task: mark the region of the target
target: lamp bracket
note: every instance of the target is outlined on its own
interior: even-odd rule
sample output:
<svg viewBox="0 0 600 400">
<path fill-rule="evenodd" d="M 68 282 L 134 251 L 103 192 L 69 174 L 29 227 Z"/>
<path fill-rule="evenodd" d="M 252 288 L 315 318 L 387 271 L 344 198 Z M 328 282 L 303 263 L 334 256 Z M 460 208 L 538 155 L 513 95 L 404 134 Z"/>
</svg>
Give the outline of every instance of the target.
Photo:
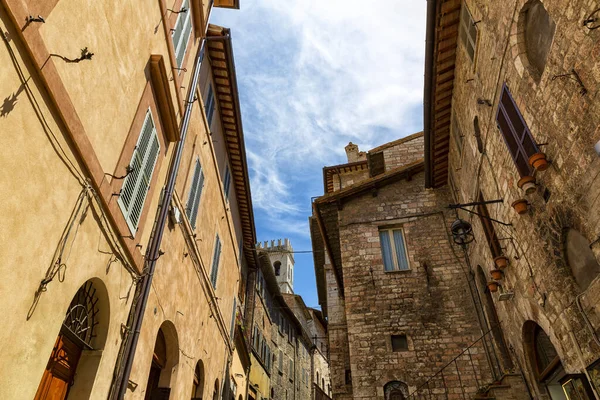
<svg viewBox="0 0 600 400">
<path fill-rule="evenodd" d="M 504 226 L 512 226 L 512 223 L 507 223 L 500 221 L 466 208 L 465 207 L 473 206 L 482 205 L 488 204 L 503 203 L 503 199 L 497 199 L 495 200 L 482 201 L 459 204 L 450 204 L 447 208 L 456 210 L 459 209 L 472 214 L 478 215 L 478 216 L 500 224 Z"/>
</svg>

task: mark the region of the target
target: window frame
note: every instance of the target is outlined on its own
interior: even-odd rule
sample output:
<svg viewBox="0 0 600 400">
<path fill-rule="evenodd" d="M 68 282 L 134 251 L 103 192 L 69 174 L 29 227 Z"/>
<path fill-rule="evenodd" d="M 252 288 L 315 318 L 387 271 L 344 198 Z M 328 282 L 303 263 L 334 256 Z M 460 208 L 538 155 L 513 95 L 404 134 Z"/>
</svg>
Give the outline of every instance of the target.
<svg viewBox="0 0 600 400">
<path fill-rule="evenodd" d="M 139 159 L 139 166 L 140 170 L 128 173 L 123 182 L 117 202 L 125 220 L 127 226 L 132 236 L 135 236 L 141 224 L 143 213 L 153 181 L 153 177 L 161 154 L 161 143 L 158 132 L 156 123 L 152 113 L 151 107 L 147 107 L 145 115 L 135 145 L 131 154 L 128 166 L 132 166 L 137 156 Z M 145 193 L 142 193 L 143 197 L 139 206 L 139 214 L 135 222 L 131 219 L 140 189 L 141 182 L 144 178 L 144 172 L 147 172 L 148 162 L 155 141 L 156 145 L 156 154 L 150 171 L 147 177 L 147 188 Z M 148 143 L 145 153 L 140 156 L 138 150 L 148 123 L 152 123 L 152 128 L 149 134 Z M 125 190 L 128 184 L 133 179 L 135 179 L 130 200 L 126 205 L 123 199 Z"/>
<path fill-rule="evenodd" d="M 209 80 L 208 84 L 208 88 L 205 102 L 204 103 L 204 110 L 206 115 L 209 131 L 212 130 L 212 125 L 214 113 L 216 105 L 216 100 L 212 83 Z"/>
<path fill-rule="evenodd" d="M 378 235 L 380 242 L 380 246 L 382 257 L 382 261 L 385 273 L 388 273 L 410 271 L 411 268 L 405 231 L 404 227 L 389 227 L 381 228 L 381 226 L 378 230 Z M 400 231 L 402 236 L 404 252 L 407 268 L 401 269 L 398 258 L 394 236 L 394 231 Z M 390 240 L 390 248 L 392 252 L 391 256 L 393 264 L 393 268 L 388 270 L 386 267 L 384 248 L 381 242 L 381 235 L 384 231 L 387 233 Z"/>
<path fill-rule="evenodd" d="M 529 163 L 529 157 L 534 154 L 540 151 L 538 145 L 527 124 L 509 89 L 508 85 L 504 82 L 501 91 L 495 118 L 497 127 L 502 135 L 505 144 L 519 173 L 520 177 L 528 176 L 532 176 L 533 172 L 533 168 Z M 510 116 L 503 101 L 506 95 L 509 103 L 513 108 L 516 116 L 523 127 L 521 132 L 518 133 L 513 121 Z M 500 114 L 505 119 L 509 132 L 505 132 L 500 125 L 499 118 Z M 525 140 L 529 139 L 531 142 L 533 153 L 529 154 L 524 145 Z M 527 169 L 523 170 L 518 161 L 519 156 L 523 157 Z M 514 150 L 510 143 L 509 134 L 516 147 Z"/>
<path fill-rule="evenodd" d="M 228 164 L 226 162 L 225 166 L 225 170 L 223 180 L 223 188 L 226 201 L 229 202 L 229 195 L 231 187 L 231 181 L 232 177 L 230 169 Z"/>
<path fill-rule="evenodd" d="M 177 68 L 179 68 L 179 75 L 182 71 L 182 67 L 184 62 L 193 28 L 192 15 L 190 4 L 190 0 L 184 0 L 181 2 L 180 11 L 175 22 L 174 28 L 171 32 L 171 37 L 173 44 L 174 54 Z M 175 36 L 177 32 L 177 27 L 183 17 L 183 20 L 179 39 L 177 43 L 175 41 Z M 181 12 L 181 11 L 186 6 L 187 12 Z M 187 36 L 185 33 L 187 30 Z"/>
<path fill-rule="evenodd" d="M 467 6 L 465 1 L 463 1 L 461 7 L 459 19 L 459 27 L 458 38 L 463 45 L 472 63 L 474 64 L 476 59 L 477 51 L 477 44 L 479 36 L 479 33 L 472 14 Z M 472 38 L 471 33 L 471 26 L 475 31 L 475 38 Z M 468 45 L 471 45 L 473 49 L 473 54 L 469 53 Z M 464 37 L 462 36 L 464 31 Z"/>
<path fill-rule="evenodd" d="M 216 286 L 218 278 L 220 260 L 222 245 L 218 232 L 216 235 L 214 248 L 213 251 L 213 259 L 211 269 L 211 274 L 210 276 L 213 289 L 216 290 Z"/>
<path fill-rule="evenodd" d="M 196 223 L 205 180 L 204 174 L 204 170 L 200 161 L 200 157 L 197 155 L 192 176 L 192 181 L 190 185 L 190 190 L 188 194 L 188 199 L 186 203 L 186 207 L 185 211 L 191 226 L 195 231 L 196 227 Z M 194 186 L 194 182 L 196 179 L 196 171 L 199 171 L 198 181 L 196 182 L 196 186 Z"/>
</svg>

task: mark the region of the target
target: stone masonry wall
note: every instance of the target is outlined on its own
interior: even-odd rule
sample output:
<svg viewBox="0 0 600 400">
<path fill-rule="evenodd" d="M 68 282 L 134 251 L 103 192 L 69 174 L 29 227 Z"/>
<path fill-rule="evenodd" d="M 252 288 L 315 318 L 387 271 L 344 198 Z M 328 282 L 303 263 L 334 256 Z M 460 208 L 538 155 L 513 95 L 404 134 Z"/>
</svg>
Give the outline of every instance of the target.
<svg viewBox="0 0 600 400">
<path fill-rule="evenodd" d="M 453 110 L 464 136 L 462 155 L 452 141 L 449 170 L 460 202 L 474 201 L 480 190 L 486 199 L 504 199 L 504 203 L 487 207 L 492 217 L 513 225 L 508 227 L 494 224 L 505 253 L 511 261 L 502 284 L 504 290 L 514 292 L 513 300 L 500 302 L 495 293 L 494 300 L 506 342 L 513 348 L 536 395 L 545 395 L 545 389 L 536 383 L 527 347 L 523 342 L 523 329 L 526 321 L 535 321 L 548 334 L 561 359 L 564 369 L 569 373 L 583 373 L 586 367 L 600 356 L 600 348 L 595 341 L 600 328 L 600 283 L 597 278 L 587 289 L 580 287 L 574 279 L 565 251 L 565 231 L 576 228 L 591 244 L 600 233 L 600 160 L 594 151 L 594 145 L 600 138 L 600 102 L 597 97 L 600 81 L 600 30 L 589 30 L 582 25 L 583 19 L 599 6 L 595 1 L 571 0 L 547 0 L 542 3 L 557 26 L 542 76 L 531 74 L 527 57 L 523 50 L 523 24 L 525 0 L 505 2 L 488 2 L 467 0 L 466 4 L 478 25 L 478 42 L 475 65 L 470 61 L 462 44 L 458 44 L 453 99 Z M 551 161 L 550 169 L 534 174 L 538 185 L 535 194 L 526 195 L 516 186 L 519 175 L 495 120 L 500 91 L 506 82 L 535 140 Z M 477 217 L 464 216 L 473 223 L 476 240 L 469 249 L 473 266 L 481 265 L 487 276 L 494 263 Z M 528 213 L 519 216 L 510 206 L 511 202 L 524 197 L 530 204 Z M 485 155 L 478 152 L 472 122 L 476 116 L 479 120 Z M 568 73 L 574 68 L 588 91 L 583 96 L 576 80 L 553 76 Z M 600 244 L 591 246 L 596 258 L 600 260 Z M 477 105 L 477 98 L 489 100 L 493 106 Z"/>
<path fill-rule="evenodd" d="M 383 386 L 390 381 L 398 380 L 406 383 L 412 392 L 479 337 L 480 331 L 458 249 L 452 247 L 447 231 L 455 216 L 444 208 L 451 200 L 447 190 L 424 190 L 423 174 L 419 174 L 410 181 L 402 181 L 380 188 L 375 198 L 371 192 L 344 203 L 339 215 L 345 294 L 345 308 L 352 375 L 353 399 L 383 399 Z M 410 266 L 409 271 L 384 272 L 379 237 L 380 228 L 400 228 L 404 230 Z M 392 334 L 407 334 L 408 351 L 393 352 L 391 346 Z M 478 389 L 473 375 L 463 371 L 462 382 L 467 393 L 473 393 Z M 482 350 L 477 345 L 473 361 L 485 375 L 486 367 Z M 334 361 L 335 348 L 334 335 L 335 327 L 329 324 L 334 389 L 336 384 Z M 458 379 L 446 379 L 449 386 L 457 385 Z M 432 381 L 432 387 L 441 387 L 441 381 Z M 488 376 L 478 375 L 480 381 L 490 380 Z"/>
</svg>

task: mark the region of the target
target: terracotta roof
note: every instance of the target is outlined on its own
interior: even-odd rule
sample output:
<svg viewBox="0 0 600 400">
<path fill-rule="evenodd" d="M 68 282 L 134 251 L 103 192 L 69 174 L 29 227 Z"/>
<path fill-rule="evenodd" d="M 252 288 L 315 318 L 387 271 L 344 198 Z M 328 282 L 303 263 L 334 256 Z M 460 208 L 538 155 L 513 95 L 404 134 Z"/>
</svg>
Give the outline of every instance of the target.
<svg viewBox="0 0 600 400">
<path fill-rule="evenodd" d="M 423 160 L 419 160 L 401 167 L 390 170 L 384 173 L 349 186 L 339 191 L 327 194 L 316 199 L 313 203 L 313 215 L 317 222 L 319 233 L 324 240 L 324 246 L 329 256 L 339 290 L 340 295 L 344 297 L 344 290 L 339 232 L 339 226 L 338 213 L 344 202 L 354 197 L 362 195 L 366 192 L 371 191 L 375 191 L 382 187 L 403 179 L 411 179 L 412 176 L 424 170 L 424 164 Z M 315 264 L 316 272 L 319 267 Z"/>
<path fill-rule="evenodd" d="M 439 187 L 447 184 L 448 174 L 448 157 L 450 137 L 452 95 L 453 95 L 455 64 L 461 5 L 461 0 L 428 0 L 434 3 L 435 7 L 428 11 L 428 20 L 432 23 L 427 26 L 427 40 L 431 42 L 426 55 L 426 76 L 424 100 L 425 105 L 424 109 L 426 154 L 426 187 Z"/>
<path fill-rule="evenodd" d="M 236 198 L 241 218 L 244 252 L 246 260 L 251 267 L 256 267 L 254 248 L 256 241 L 256 235 L 245 146 L 237 82 L 230 33 L 230 29 L 210 24 L 208 30 L 208 35 L 211 39 L 207 41 L 207 55 L 210 62 L 218 108 L 220 114 L 229 162 L 235 190 Z"/>
</svg>

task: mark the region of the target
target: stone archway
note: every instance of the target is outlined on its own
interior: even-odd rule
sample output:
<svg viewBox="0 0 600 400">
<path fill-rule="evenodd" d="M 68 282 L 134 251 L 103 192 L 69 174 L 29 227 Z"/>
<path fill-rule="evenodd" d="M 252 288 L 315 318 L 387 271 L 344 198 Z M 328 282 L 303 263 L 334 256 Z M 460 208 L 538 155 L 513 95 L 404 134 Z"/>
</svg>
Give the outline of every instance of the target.
<svg viewBox="0 0 600 400">
<path fill-rule="evenodd" d="M 384 387 L 384 400 L 404 400 L 409 397 L 408 390 L 408 386 L 404 382 L 398 381 L 389 381 Z"/>
<path fill-rule="evenodd" d="M 168 321 L 164 321 L 158 331 L 153 352 L 152 362 L 146 387 L 145 398 L 147 400 L 158 398 L 168 398 L 175 382 L 177 369 L 176 368 L 179 362 L 179 348 L 177 332 L 172 322 Z"/>
</svg>

